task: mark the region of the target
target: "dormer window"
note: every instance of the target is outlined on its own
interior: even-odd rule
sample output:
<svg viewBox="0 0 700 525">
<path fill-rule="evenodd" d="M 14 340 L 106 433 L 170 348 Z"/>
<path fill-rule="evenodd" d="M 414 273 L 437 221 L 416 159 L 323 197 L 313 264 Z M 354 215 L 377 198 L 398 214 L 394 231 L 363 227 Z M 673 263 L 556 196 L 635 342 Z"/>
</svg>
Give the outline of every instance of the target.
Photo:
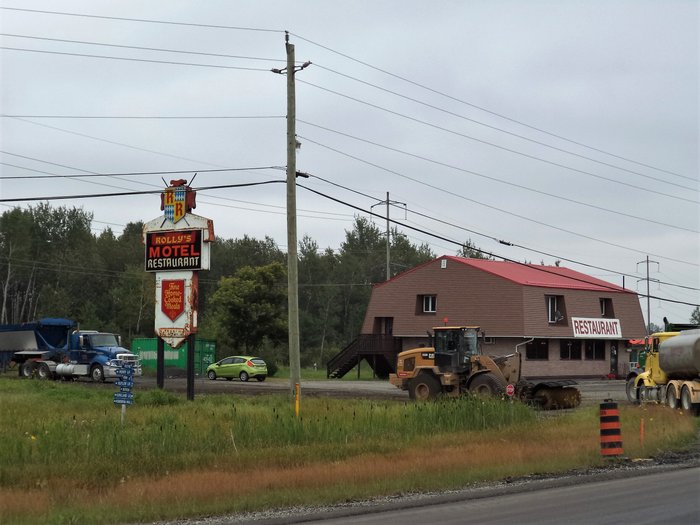
<svg viewBox="0 0 700 525">
<path fill-rule="evenodd" d="M 551 295 L 552 296 L 546 296 L 547 308 L 547 313 L 548 323 L 555 324 L 561 321 L 565 318 L 564 311 L 564 297 Z"/>
<path fill-rule="evenodd" d="M 600 305 L 601 317 L 606 318 L 614 318 L 614 314 L 613 310 L 612 299 L 610 298 L 600 298 Z"/>
</svg>

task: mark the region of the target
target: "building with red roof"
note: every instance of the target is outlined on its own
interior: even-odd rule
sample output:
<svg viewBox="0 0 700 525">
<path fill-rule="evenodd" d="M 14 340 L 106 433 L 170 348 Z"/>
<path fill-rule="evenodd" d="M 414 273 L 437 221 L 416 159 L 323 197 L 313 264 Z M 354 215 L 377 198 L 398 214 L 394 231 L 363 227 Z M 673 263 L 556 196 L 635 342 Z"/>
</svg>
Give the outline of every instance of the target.
<svg viewBox="0 0 700 525">
<path fill-rule="evenodd" d="M 644 322 L 637 294 L 622 287 L 567 268 L 451 256 L 442 256 L 398 275 L 373 287 L 360 336 L 327 364 L 330 377 L 341 376 L 365 359 L 380 377 L 394 371 L 397 352 L 429 344 L 428 334 L 433 327 L 443 325 L 478 325 L 485 334 L 484 354 L 503 355 L 519 350 L 523 353 L 522 370 L 525 377 L 599 377 L 611 374 L 624 376 L 629 361 L 625 352 L 627 340 L 646 336 Z"/>
</svg>

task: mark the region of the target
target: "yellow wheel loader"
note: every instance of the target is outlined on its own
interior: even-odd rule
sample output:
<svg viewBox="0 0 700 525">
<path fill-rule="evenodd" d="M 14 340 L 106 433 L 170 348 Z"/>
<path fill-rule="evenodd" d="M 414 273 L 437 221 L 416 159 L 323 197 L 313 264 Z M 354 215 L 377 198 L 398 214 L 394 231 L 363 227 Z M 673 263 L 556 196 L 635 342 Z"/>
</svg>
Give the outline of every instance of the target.
<svg viewBox="0 0 700 525">
<path fill-rule="evenodd" d="M 496 357 L 482 355 L 480 342 L 483 336 L 478 326 L 434 327 L 433 347 L 423 347 L 407 350 L 398 354 L 396 374 L 390 374 L 390 382 L 402 390 L 407 390 L 411 399 L 421 401 L 435 398 L 441 395 L 458 396 L 467 393 L 496 396 L 505 395 L 508 390 L 513 397 L 546 410 L 554 409 L 575 408 L 580 404 L 581 395 L 573 380 L 558 380 L 531 382 L 521 378 L 521 353 L 517 350 L 512 354 Z"/>
</svg>

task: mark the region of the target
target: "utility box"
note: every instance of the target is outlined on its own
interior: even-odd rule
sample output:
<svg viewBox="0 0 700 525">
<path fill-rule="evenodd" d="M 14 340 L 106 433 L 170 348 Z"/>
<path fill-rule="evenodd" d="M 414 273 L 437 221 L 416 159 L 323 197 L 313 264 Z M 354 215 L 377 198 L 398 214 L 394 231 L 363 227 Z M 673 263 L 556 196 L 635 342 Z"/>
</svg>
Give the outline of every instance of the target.
<svg viewBox="0 0 700 525">
<path fill-rule="evenodd" d="M 142 368 L 145 370 L 156 370 L 157 366 L 157 352 L 158 338 L 134 338 L 131 344 L 131 351 L 140 356 Z M 215 362 L 216 348 L 216 342 L 211 340 L 195 339 L 194 374 L 200 376 L 205 375 L 207 367 L 211 364 Z M 164 364 L 167 369 L 174 370 L 180 370 L 184 373 L 187 368 L 187 344 L 182 345 L 179 349 L 174 349 L 166 343 L 164 343 Z"/>
</svg>

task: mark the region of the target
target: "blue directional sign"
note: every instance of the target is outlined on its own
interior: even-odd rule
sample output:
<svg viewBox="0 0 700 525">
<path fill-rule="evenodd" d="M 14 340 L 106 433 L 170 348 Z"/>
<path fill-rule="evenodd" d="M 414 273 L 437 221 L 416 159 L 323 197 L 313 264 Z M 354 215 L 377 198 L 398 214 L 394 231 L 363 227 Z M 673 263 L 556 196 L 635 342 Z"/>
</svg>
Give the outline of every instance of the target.
<svg viewBox="0 0 700 525">
<path fill-rule="evenodd" d="M 119 405 L 133 405 L 133 399 L 119 399 L 115 398 L 114 400 L 114 404 Z"/>
<path fill-rule="evenodd" d="M 114 395 L 114 399 L 133 399 L 135 395 L 131 392 L 126 392 L 122 391 L 120 392 L 116 392 Z"/>
<path fill-rule="evenodd" d="M 133 367 L 130 367 L 126 368 L 120 367 L 115 370 L 115 372 L 117 376 L 126 378 L 135 376 L 134 375 L 134 371 Z"/>
<path fill-rule="evenodd" d="M 115 385 L 119 387 L 126 388 L 131 388 L 135 385 L 133 379 L 129 379 L 125 378 L 115 382 Z"/>
</svg>

